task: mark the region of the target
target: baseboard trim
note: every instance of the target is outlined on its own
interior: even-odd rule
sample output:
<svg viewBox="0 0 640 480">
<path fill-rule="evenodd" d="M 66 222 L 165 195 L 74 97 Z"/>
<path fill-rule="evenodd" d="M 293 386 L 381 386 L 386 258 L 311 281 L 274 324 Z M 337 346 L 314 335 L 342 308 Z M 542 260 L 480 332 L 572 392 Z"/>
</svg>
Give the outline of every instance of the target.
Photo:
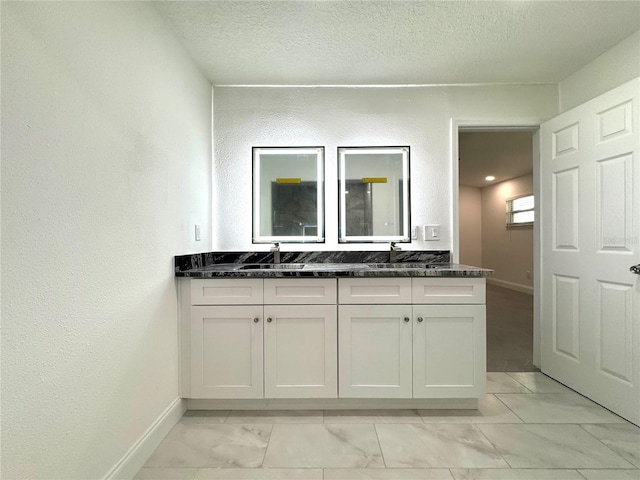
<svg viewBox="0 0 640 480">
<path fill-rule="evenodd" d="M 515 283 L 507 281 L 489 277 L 486 278 L 487 284 L 489 284 L 509 289 L 517 291 L 526 294 L 533 295 L 533 287 Z"/>
<path fill-rule="evenodd" d="M 187 408 L 187 401 L 181 398 L 177 398 L 156 420 L 111 470 L 104 478 L 104 480 L 127 479 L 132 479 L 148 459 L 164 438 L 180 419 L 184 414 Z"/>
<path fill-rule="evenodd" d="M 187 399 L 187 408 L 191 410 L 318 410 L 349 409 L 478 409 L 478 398 L 442 398 L 420 399 L 361 399 L 335 398 L 333 399 L 237 399 L 233 400 L 227 399 Z"/>
</svg>

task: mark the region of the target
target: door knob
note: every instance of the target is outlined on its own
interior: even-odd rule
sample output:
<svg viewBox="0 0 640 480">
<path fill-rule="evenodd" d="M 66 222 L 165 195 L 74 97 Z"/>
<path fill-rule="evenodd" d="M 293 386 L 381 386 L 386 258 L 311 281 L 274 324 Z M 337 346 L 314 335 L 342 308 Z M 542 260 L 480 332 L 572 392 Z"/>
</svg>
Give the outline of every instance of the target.
<svg viewBox="0 0 640 480">
<path fill-rule="evenodd" d="M 635 274 L 640 275 L 640 264 L 638 264 L 630 267 L 630 271 Z"/>
<path fill-rule="evenodd" d="M 270 317 L 268 317 L 267 320 L 268 323 L 271 323 L 272 322 L 272 318 Z"/>
<path fill-rule="evenodd" d="M 409 322 L 410 320 L 410 318 L 408 317 L 404 317 L 404 322 Z"/>
<path fill-rule="evenodd" d="M 421 323 L 423 322 L 423 317 L 418 317 L 417 320 L 420 324 Z"/>
<path fill-rule="evenodd" d="M 260 322 L 259 321 L 259 319 L 260 318 L 257 317 L 253 318 L 253 322 L 256 323 Z"/>
</svg>

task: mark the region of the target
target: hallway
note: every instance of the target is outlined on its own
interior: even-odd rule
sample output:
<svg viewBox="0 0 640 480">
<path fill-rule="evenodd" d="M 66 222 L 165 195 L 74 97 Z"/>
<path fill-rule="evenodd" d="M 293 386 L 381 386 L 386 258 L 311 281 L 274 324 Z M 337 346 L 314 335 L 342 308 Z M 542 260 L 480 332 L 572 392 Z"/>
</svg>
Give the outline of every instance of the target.
<svg viewBox="0 0 640 480">
<path fill-rule="evenodd" d="M 533 350 L 533 296 L 505 288 L 487 284 L 487 372 L 526 372 L 539 371 L 533 364 L 532 360 Z"/>
</svg>

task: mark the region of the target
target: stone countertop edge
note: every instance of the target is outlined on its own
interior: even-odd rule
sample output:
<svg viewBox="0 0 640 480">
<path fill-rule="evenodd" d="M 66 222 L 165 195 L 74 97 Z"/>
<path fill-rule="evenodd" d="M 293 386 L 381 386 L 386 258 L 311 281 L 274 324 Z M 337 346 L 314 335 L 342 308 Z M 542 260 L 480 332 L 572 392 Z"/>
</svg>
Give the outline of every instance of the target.
<svg viewBox="0 0 640 480">
<path fill-rule="evenodd" d="M 319 277 L 331 278 L 336 277 L 472 277 L 483 278 L 493 274 L 493 270 L 458 264 L 439 264 L 434 268 L 405 267 L 391 268 L 364 268 L 347 264 L 308 264 L 302 269 L 293 269 L 289 268 L 281 269 L 237 270 L 239 264 L 219 264 L 219 265 L 200 268 L 176 273 L 176 277 L 199 278 L 271 278 L 298 277 L 302 278 Z"/>
<path fill-rule="evenodd" d="M 244 264 L 274 264 L 270 253 L 260 252 L 212 252 L 175 256 L 175 276 L 190 278 L 244 278 L 323 277 L 327 278 L 338 277 L 472 277 L 483 278 L 493 274 L 493 270 L 459 264 L 450 263 L 450 251 L 398 251 L 397 267 L 387 267 L 389 252 L 331 251 L 303 252 L 283 252 L 282 264 L 286 265 L 282 269 L 272 268 L 245 270 L 238 269 Z M 365 264 L 384 264 L 384 268 L 368 268 Z M 291 268 L 291 264 L 303 265 L 299 268 Z M 426 263 L 431 267 L 423 267 Z"/>
</svg>

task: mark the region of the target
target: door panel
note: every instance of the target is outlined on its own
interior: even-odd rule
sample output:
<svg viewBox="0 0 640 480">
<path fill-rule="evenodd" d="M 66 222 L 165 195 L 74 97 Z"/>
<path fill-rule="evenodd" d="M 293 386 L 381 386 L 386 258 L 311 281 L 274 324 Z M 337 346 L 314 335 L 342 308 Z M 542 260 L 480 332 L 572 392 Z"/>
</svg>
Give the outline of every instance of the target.
<svg viewBox="0 0 640 480">
<path fill-rule="evenodd" d="M 258 306 L 191 306 L 191 398 L 263 398 L 263 342 L 262 305 Z"/>
<path fill-rule="evenodd" d="M 600 342 L 598 346 L 598 366 L 601 371 L 614 376 L 626 382 L 631 382 L 632 376 L 632 355 L 633 325 L 632 318 L 633 286 L 610 283 L 600 281 L 600 309 L 598 313 L 598 320 L 600 336 Z"/>
<path fill-rule="evenodd" d="M 484 305 L 414 305 L 413 334 L 413 398 L 457 398 L 480 397 L 484 392 L 486 372 L 486 318 Z"/>
<path fill-rule="evenodd" d="M 599 142 L 603 142 L 614 138 L 621 135 L 632 134 L 632 122 L 633 102 L 630 100 L 618 105 L 614 106 L 598 113 L 598 133 L 597 137 Z"/>
<path fill-rule="evenodd" d="M 344 398 L 412 398 L 412 342 L 411 305 L 339 305 L 339 397 Z"/>
<path fill-rule="evenodd" d="M 541 196 L 540 201 L 541 247 L 541 367 L 544 372 L 635 423 L 640 423 L 640 277 L 631 273 L 629 267 L 640 262 L 640 143 L 638 114 L 640 81 L 636 79 L 542 124 L 540 132 L 541 156 Z"/>
<path fill-rule="evenodd" d="M 579 359 L 579 289 L 579 278 L 559 275 L 553 275 L 554 284 L 553 301 L 554 351 L 568 356 L 577 360 Z"/>
<path fill-rule="evenodd" d="M 599 245 L 599 250 L 621 251 L 632 252 L 631 235 L 633 228 L 632 218 L 633 172 L 633 157 L 629 153 L 615 157 L 603 159 L 597 162 L 597 210 L 596 214 Z"/>
<path fill-rule="evenodd" d="M 579 205 L 578 184 L 579 186 L 579 169 L 576 167 L 562 171 L 553 173 L 553 195 L 552 200 L 553 204 L 555 249 L 579 250 L 578 229 Z"/>
<path fill-rule="evenodd" d="M 325 305 L 285 306 L 265 306 L 264 316 L 266 320 L 264 336 L 265 362 L 265 398 L 337 398 L 337 313 L 335 305 Z"/>
</svg>

